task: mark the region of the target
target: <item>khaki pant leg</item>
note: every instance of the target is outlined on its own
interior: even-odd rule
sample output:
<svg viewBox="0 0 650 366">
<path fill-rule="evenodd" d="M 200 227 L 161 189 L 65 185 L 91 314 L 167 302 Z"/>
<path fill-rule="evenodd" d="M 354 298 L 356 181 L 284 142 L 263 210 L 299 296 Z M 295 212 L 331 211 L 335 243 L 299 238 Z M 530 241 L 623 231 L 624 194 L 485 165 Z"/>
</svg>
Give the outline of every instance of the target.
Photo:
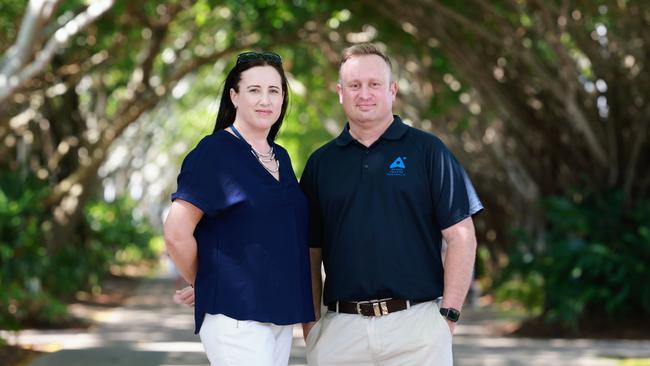
<svg viewBox="0 0 650 366">
<path fill-rule="evenodd" d="M 306 340 L 307 360 L 309 366 L 341 366 L 345 365 L 370 366 L 374 365 L 369 348 L 367 328 L 370 319 L 356 315 L 327 312 L 313 327 Z"/>
<path fill-rule="evenodd" d="M 376 319 L 376 346 L 381 349 L 376 365 L 387 366 L 427 365 L 446 366 L 453 366 L 452 345 L 452 336 L 448 325 L 440 313 L 438 307 L 435 302 L 428 302 L 413 306 L 409 309 Z"/>
</svg>

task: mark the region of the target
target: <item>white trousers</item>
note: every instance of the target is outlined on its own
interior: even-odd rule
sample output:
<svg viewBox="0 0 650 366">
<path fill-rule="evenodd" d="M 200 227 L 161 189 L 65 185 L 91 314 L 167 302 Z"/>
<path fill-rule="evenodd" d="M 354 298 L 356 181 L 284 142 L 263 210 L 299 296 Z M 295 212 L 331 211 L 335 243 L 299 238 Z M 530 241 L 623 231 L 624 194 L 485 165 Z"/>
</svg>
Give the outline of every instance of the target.
<svg viewBox="0 0 650 366">
<path fill-rule="evenodd" d="M 440 314 L 437 304 L 433 301 L 415 305 L 408 309 L 378 317 L 366 317 L 358 315 L 327 312 L 312 328 L 306 340 L 308 366 L 354 365 L 359 366 L 413 366 L 434 365 L 449 366 L 453 365 L 452 348 L 452 336 L 446 321 Z"/>
<path fill-rule="evenodd" d="M 281 326 L 269 323 L 262 323 L 254 321 L 240 321 L 221 314 L 214 315 L 206 314 L 199 333 L 203 345 L 211 366 L 287 366 L 290 354 L 293 332 L 293 325 Z"/>
</svg>

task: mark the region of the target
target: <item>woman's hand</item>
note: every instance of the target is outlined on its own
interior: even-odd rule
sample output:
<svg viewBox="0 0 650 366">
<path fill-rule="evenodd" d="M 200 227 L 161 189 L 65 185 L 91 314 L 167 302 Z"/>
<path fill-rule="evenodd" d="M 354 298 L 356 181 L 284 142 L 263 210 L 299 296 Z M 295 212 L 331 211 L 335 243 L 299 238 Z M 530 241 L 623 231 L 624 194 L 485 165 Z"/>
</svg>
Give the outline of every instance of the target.
<svg viewBox="0 0 650 366">
<path fill-rule="evenodd" d="M 305 341 L 306 342 L 308 335 L 311 330 L 316 323 L 315 320 L 314 322 L 302 323 L 303 335 L 303 337 Z"/>
<path fill-rule="evenodd" d="M 195 303 L 195 299 L 194 288 L 190 286 L 188 286 L 180 290 L 176 290 L 173 296 L 173 301 L 178 304 L 184 304 L 188 306 L 193 307 Z"/>
</svg>

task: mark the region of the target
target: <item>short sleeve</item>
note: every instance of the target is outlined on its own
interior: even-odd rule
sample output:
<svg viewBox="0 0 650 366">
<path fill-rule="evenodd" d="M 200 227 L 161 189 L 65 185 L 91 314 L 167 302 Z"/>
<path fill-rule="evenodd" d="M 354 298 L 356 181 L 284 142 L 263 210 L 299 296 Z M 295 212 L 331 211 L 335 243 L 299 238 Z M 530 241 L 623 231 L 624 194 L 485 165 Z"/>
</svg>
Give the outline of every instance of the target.
<svg viewBox="0 0 650 366">
<path fill-rule="evenodd" d="M 302 174 L 300 181 L 300 186 L 308 200 L 309 214 L 309 246 L 312 248 L 322 248 L 323 238 L 323 217 L 318 198 L 317 191 L 316 178 L 315 180 L 316 173 L 314 169 L 314 156 L 312 155 L 309 159 Z"/>
<path fill-rule="evenodd" d="M 177 179 L 177 191 L 171 195 L 171 200 L 182 199 L 192 204 L 209 216 L 217 214 L 235 200 L 238 193 L 228 186 L 228 179 L 218 156 L 220 152 L 217 143 L 210 135 L 201 140 L 197 146 L 186 156 L 182 164 L 180 173 Z"/>
<path fill-rule="evenodd" d="M 479 198 L 473 185 L 466 172 L 453 155 L 440 140 L 436 139 L 436 143 L 433 146 L 430 158 L 430 174 L 432 195 L 434 202 L 434 210 L 439 228 L 441 230 L 445 229 L 465 219 L 474 215 L 483 210 L 483 206 Z"/>
</svg>

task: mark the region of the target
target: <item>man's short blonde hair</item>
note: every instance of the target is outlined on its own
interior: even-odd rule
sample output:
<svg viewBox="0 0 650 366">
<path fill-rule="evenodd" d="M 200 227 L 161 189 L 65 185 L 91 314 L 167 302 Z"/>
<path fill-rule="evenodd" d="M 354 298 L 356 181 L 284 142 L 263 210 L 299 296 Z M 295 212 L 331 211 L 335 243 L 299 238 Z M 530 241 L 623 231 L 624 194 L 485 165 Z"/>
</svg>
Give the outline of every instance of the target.
<svg viewBox="0 0 650 366">
<path fill-rule="evenodd" d="M 360 43 L 362 44 L 357 44 L 344 49 L 341 55 L 341 59 L 339 65 L 339 72 L 344 63 L 349 59 L 354 56 L 375 55 L 379 56 L 385 61 L 389 68 L 392 74 L 392 65 L 390 60 L 388 56 L 383 52 L 375 45 L 370 43 Z"/>
</svg>

